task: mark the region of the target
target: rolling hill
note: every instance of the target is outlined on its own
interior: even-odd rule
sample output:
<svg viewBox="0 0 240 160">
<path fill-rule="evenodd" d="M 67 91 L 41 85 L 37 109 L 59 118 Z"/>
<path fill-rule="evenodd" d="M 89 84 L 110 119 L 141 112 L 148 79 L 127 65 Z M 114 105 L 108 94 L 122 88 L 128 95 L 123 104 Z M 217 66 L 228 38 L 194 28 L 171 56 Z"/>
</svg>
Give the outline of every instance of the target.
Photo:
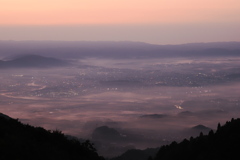
<svg viewBox="0 0 240 160">
<path fill-rule="evenodd" d="M 38 55 L 23 55 L 25 56 L 20 56 L 14 59 L 5 61 L 1 60 L 0 61 L 0 67 L 1 69 L 6 68 L 40 68 L 57 67 L 65 66 L 69 65 L 69 63 L 65 61 L 59 59 L 48 57 L 46 57 Z"/>
</svg>

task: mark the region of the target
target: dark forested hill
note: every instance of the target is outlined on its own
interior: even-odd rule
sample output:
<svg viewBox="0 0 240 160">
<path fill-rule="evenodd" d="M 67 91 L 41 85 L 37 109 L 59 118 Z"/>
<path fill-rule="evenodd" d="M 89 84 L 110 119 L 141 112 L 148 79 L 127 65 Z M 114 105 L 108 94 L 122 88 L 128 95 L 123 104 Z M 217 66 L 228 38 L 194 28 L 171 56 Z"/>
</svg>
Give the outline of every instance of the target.
<svg viewBox="0 0 240 160">
<path fill-rule="evenodd" d="M 0 69 L 3 68 L 38 68 L 55 67 L 65 66 L 69 65 L 69 63 L 65 61 L 59 59 L 48 57 L 41 56 L 37 55 L 24 55 L 11 60 L 4 61 L 0 60 Z"/>
<path fill-rule="evenodd" d="M 121 155 L 117 157 L 110 159 L 111 160 L 144 160 L 151 159 L 152 156 L 156 155 L 157 151 L 158 153 L 159 148 L 150 148 L 143 150 L 133 149 L 129 150 Z"/>
<path fill-rule="evenodd" d="M 210 131 L 208 135 L 203 135 L 201 132 L 198 137 L 194 138 L 190 138 L 190 140 L 185 139 L 179 143 L 174 142 L 169 145 L 162 146 L 156 155 L 155 160 L 232 160 L 239 159 L 240 155 L 239 156 L 240 142 L 240 119 L 233 119 L 229 122 L 226 122 L 226 124 L 222 126 L 219 124 L 216 132 Z"/>
<path fill-rule="evenodd" d="M 34 127 L 29 125 L 23 124 L 17 120 L 11 118 L 5 115 L 0 113 L 0 159 L 3 160 L 64 160 L 103 160 L 103 158 L 98 155 L 95 149 L 92 144 L 88 141 L 81 143 L 77 140 L 72 139 L 70 140 L 63 134 L 59 131 L 48 131 L 40 127 Z"/>
<path fill-rule="evenodd" d="M 70 140 L 63 134 L 59 131 L 48 131 L 40 127 L 35 127 L 25 124 L 23 124 L 17 120 L 0 113 L 0 159 L 3 160 L 15 159 L 22 160 L 29 160 L 31 159 L 38 160 L 42 159 L 47 160 L 53 159 L 62 160 L 103 160 L 104 158 L 99 156 L 92 144 L 88 141 L 82 143 L 75 139 Z M 161 147 L 153 159 L 157 160 L 230 160 L 239 159 L 240 139 L 240 119 L 233 119 L 222 126 L 218 123 L 218 128 L 215 132 L 211 130 L 207 135 L 200 134 L 199 136 L 195 138 L 191 137 L 189 140 L 185 139 L 181 143 L 173 142 L 169 145 L 165 145 Z M 153 158 L 146 158 L 153 155 L 157 152 L 151 148 L 143 151 L 137 150 L 131 150 L 120 156 L 112 159 L 121 160 L 136 159 L 151 159 Z"/>
</svg>

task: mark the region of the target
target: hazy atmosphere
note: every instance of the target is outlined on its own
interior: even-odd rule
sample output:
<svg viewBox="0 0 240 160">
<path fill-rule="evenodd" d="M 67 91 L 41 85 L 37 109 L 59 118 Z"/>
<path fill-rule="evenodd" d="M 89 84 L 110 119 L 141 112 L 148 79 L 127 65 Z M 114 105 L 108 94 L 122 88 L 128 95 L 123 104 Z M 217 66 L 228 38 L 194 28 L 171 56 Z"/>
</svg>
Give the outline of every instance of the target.
<svg viewBox="0 0 240 160">
<path fill-rule="evenodd" d="M 180 141 L 191 136 L 197 136 L 201 132 L 207 134 L 211 129 L 216 130 L 218 122 L 223 123 L 232 118 L 239 118 L 240 108 L 240 30 L 240 0 L 154 0 L 150 1 L 142 0 L 71 0 L 67 1 L 61 0 L 0 0 L 0 112 L 27 124 L 44 127 L 48 130 L 60 130 L 69 137 L 77 137 L 80 141 L 88 139 L 92 141 L 99 154 L 111 158 L 120 155 L 130 149 L 137 149 L 156 148 L 174 141 Z"/>
<path fill-rule="evenodd" d="M 212 129 L 216 129 L 216 124 L 239 116 L 240 86 L 239 81 L 240 69 L 239 58 L 240 42 L 218 43 L 206 43 L 179 45 L 153 45 L 145 43 L 133 42 L 32 42 L 1 41 L 0 45 L 2 62 L 0 60 L 1 80 L 0 111 L 12 117 L 19 118 L 22 122 L 52 130 L 58 129 L 67 134 L 81 138 L 90 139 L 94 142 L 100 154 L 107 156 L 116 156 L 128 149 L 135 148 L 144 149 L 150 147 L 158 147 L 163 144 L 167 144 L 174 140 L 178 140 L 199 134 L 199 130 L 191 127 L 202 125 Z M 207 132 L 207 128 L 199 128 Z"/>
<path fill-rule="evenodd" d="M 38 0 L 34 1 L 26 0 L 0 0 L 1 5 L 0 8 L 0 40 L 52 40 L 75 41 L 138 41 L 156 44 L 178 44 L 195 42 L 240 41 L 240 35 L 239 31 L 240 25 L 240 2 L 237 0 L 213 0 L 209 1 L 205 0 L 154 0 L 150 1 L 142 0 L 100 0 L 71 0 L 67 1 L 61 0 Z"/>
</svg>

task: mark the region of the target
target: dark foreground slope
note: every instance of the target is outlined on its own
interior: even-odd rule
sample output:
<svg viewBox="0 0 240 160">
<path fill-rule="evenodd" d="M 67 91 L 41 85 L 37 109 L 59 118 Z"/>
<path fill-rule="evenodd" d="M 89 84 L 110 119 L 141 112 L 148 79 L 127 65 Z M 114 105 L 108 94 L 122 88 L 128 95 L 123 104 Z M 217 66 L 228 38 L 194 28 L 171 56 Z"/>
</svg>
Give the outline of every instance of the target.
<svg viewBox="0 0 240 160">
<path fill-rule="evenodd" d="M 33 126 L 23 124 L 17 120 L 11 118 L 7 116 L 0 113 L 0 159 L 3 160 L 48 160 L 103 160 L 103 158 L 99 156 L 95 150 L 90 142 L 88 141 L 81 143 L 77 140 L 70 140 L 66 138 L 66 136 L 59 131 L 48 131 L 40 127 L 31 127 Z"/>
<path fill-rule="evenodd" d="M 155 160 L 234 160 L 240 158 L 239 152 L 240 146 L 240 119 L 233 119 L 229 122 L 228 122 L 223 126 L 218 125 L 218 128 L 216 132 L 210 131 L 208 135 L 201 134 L 195 138 L 190 138 L 190 140 L 185 139 L 179 143 L 174 142 L 169 145 L 162 146 L 156 155 Z"/>
<path fill-rule="evenodd" d="M 126 151 L 126 152 L 119 156 L 111 159 L 109 160 L 149 160 L 147 159 L 155 155 L 156 155 L 157 151 L 158 153 L 159 148 L 147 148 L 149 149 L 142 150 L 134 149 Z"/>
</svg>

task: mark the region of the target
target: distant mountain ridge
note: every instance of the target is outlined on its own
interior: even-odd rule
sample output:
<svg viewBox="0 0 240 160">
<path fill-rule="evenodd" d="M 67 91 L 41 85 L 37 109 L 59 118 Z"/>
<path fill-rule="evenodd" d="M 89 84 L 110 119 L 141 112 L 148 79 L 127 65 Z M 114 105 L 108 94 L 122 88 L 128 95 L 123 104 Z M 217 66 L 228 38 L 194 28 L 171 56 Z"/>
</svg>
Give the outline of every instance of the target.
<svg viewBox="0 0 240 160">
<path fill-rule="evenodd" d="M 116 130 L 114 128 L 110 128 L 107 126 L 102 126 L 97 128 L 93 131 L 92 136 L 92 138 L 96 140 L 100 139 L 103 140 L 120 140 L 122 138 L 120 133 Z"/>
<path fill-rule="evenodd" d="M 41 68 L 54 67 L 58 67 L 65 66 L 69 65 L 69 63 L 65 61 L 59 59 L 48 57 L 41 56 L 39 55 L 26 55 L 22 56 L 18 56 L 17 58 L 10 60 L 5 61 L 1 60 L 0 61 L 0 69 L 3 68 Z"/>
<path fill-rule="evenodd" d="M 149 118 L 158 119 L 168 117 L 168 115 L 162 114 L 144 114 L 146 115 L 141 115 L 140 118 Z"/>
<path fill-rule="evenodd" d="M 209 130 L 210 131 L 212 129 L 205 126 L 200 124 L 201 125 L 198 125 L 191 128 L 194 130 Z"/>
<path fill-rule="evenodd" d="M 201 57 L 208 56 L 206 57 L 215 56 L 240 56 L 240 42 L 223 42 L 201 43 L 194 43 L 174 45 L 163 45 L 151 44 L 140 42 L 118 41 L 120 42 L 108 41 L 74 41 L 70 42 L 66 41 L 0 41 L 0 56 L 18 55 L 24 53 L 36 53 L 37 55 L 41 55 L 54 57 L 69 58 L 83 58 L 87 57 L 108 58 L 152 58 L 161 57 L 182 57 L 197 56 Z"/>
</svg>

